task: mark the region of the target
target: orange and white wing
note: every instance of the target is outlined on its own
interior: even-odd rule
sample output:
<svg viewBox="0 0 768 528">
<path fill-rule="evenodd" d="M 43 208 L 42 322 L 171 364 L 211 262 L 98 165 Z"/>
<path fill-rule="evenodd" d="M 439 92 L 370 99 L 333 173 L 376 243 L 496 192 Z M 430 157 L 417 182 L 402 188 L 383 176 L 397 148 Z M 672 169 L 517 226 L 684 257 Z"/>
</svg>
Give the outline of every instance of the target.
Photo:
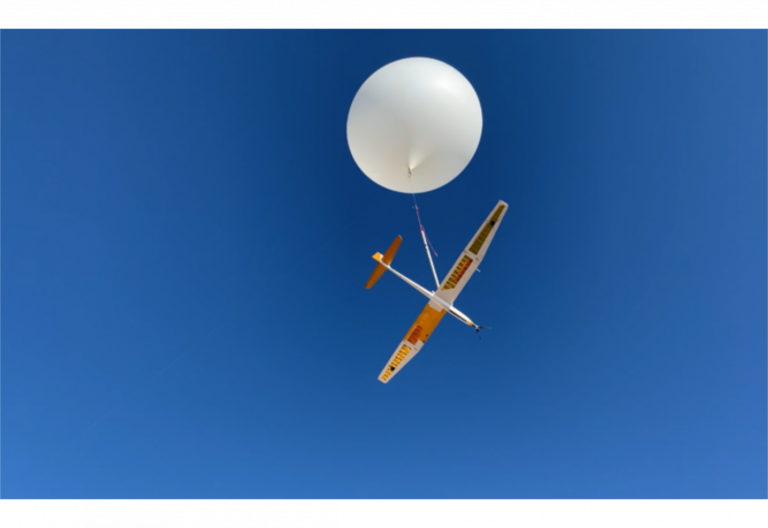
<svg viewBox="0 0 768 528">
<path fill-rule="evenodd" d="M 459 257 L 450 272 L 443 281 L 437 294 L 440 298 L 452 304 L 458 296 L 484 257 L 491 242 L 508 207 L 505 202 L 499 201 L 494 209 L 489 215 Z"/>
<path fill-rule="evenodd" d="M 419 352 L 446 312 L 445 310 L 436 310 L 427 304 L 419 316 L 397 348 L 378 378 L 381 382 L 386 383 L 396 374 Z"/>
</svg>

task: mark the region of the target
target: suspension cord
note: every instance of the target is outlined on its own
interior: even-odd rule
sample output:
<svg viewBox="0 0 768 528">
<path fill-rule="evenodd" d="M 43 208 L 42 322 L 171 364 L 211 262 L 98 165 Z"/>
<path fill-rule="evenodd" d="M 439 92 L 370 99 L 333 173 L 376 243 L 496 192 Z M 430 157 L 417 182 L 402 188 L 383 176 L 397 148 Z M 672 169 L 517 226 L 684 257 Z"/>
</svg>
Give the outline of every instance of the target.
<svg viewBox="0 0 768 528">
<path fill-rule="evenodd" d="M 420 231 L 424 233 L 428 244 L 434 254 L 436 258 L 438 255 L 430 241 L 426 235 L 425 229 L 421 221 L 420 217 L 419 210 L 416 199 L 412 184 L 411 177 L 411 170 L 409 167 L 408 171 L 409 175 L 409 183 L 411 188 L 411 192 L 414 204 L 414 208 L 416 212 L 417 220 L 419 225 Z"/>
<path fill-rule="evenodd" d="M 412 175 L 410 166 L 408 169 L 410 187 L 416 213 L 417 219 L 427 255 L 429 260 L 432 272 L 438 289 L 440 288 L 440 284 L 434 265 L 430 251 L 430 247 L 436 258 L 438 255 L 427 238 L 425 229 L 420 218 L 419 210 L 413 189 L 411 177 Z"/>
</svg>

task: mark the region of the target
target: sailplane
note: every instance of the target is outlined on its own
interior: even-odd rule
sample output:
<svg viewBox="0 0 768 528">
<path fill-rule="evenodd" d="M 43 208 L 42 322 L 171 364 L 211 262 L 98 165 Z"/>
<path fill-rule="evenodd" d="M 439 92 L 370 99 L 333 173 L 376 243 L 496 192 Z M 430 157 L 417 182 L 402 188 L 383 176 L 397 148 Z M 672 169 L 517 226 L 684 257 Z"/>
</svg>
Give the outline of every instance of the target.
<svg viewBox="0 0 768 528">
<path fill-rule="evenodd" d="M 379 381 L 386 383 L 390 380 L 419 352 L 446 313 L 450 314 L 463 323 L 474 328 L 480 337 L 480 329 L 485 327 L 475 324 L 470 318 L 454 307 L 454 302 L 484 257 L 491 242 L 508 207 L 506 203 L 500 200 L 458 258 L 451 271 L 440 284 L 428 247 L 427 253 L 437 287 L 436 291 L 430 291 L 406 277 L 391 267 L 392 261 L 402 241 L 402 237 L 398 236 L 383 255 L 377 252 L 372 257 L 378 262 L 366 285 L 367 290 L 371 288 L 387 270 L 391 272 L 427 297 L 429 301 L 403 339 L 378 377 Z M 426 248 L 427 242 L 425 231 L 421 228 L 422 238 Z"/>
</svg>

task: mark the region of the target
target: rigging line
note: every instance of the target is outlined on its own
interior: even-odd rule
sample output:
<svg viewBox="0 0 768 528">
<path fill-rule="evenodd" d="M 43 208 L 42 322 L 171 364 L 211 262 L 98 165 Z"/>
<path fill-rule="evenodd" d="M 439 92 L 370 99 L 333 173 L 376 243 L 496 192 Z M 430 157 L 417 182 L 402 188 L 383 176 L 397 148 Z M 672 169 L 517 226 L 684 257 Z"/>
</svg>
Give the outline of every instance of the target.
<svg viewBox="0 0 768 528">
<path fill-rule="evenodd" d="M 433 246 L 431 242 L 427 236 L 427 241 L 435 256 L 436 258 L 438 255 Z M 425 235 L 426 237 L 426 232 Z"/>
<path fill-rule="evenodd" d="M 438 255 L 433 246 L 427 237 L 425 229 L 421 222 L 419 210 L 413 188 L 411 177 L 412 174 L 410 166 L 408 169 L 409 179 L 409 183 L 414 204 L 414 208 L 416 212 L 417 219 L 419 226 L 420 230 L 424 233 L 426 239 L 436 258 Z"/>
<path fill-rule="evenodd" d="M 436 270 L 430 252 L 431 243 L 429 243 L 426 234 L 426 232 L 421 222 L 417 202 L 416 204 L 416 199 L 412 184 L 412 172 L 410 167 L 408 168 L 409 177 L 408 177 L 417 217 L 425 249 L 433 276 L 435 281 L 436 287 L 438 290 L 440 287 L 440 281 L 438 278 Z M 435 251 L 435 255 L 437 258 L 437 254 Z"/>
</svg>

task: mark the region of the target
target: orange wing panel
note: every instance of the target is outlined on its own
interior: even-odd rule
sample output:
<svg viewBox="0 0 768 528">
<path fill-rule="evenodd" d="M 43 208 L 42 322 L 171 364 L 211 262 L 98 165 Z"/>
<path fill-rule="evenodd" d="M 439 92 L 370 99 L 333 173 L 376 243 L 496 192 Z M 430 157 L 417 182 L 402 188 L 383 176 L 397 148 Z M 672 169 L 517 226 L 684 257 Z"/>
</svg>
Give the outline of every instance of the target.
<svg viewBox="0 0 768 528">
<path fill-rule="evenodd" d="M 427 304 L 407 334 L 404 340 L 416 345 L 419 340 L 424 344 L 439 323 L 446 312 L 445 310 L 437 311 Z"/>
<path fill-rule="evenodd" d="M 445 314 L 445 310 L 435 310 L 428 303 L 418 317 L 416 321 L 412 326 L 379 376 L 379 380 L 385 383 L 398 372 L 409 361 L 418 353 L 423 345 L 428 339 Z"/>
</svg>

